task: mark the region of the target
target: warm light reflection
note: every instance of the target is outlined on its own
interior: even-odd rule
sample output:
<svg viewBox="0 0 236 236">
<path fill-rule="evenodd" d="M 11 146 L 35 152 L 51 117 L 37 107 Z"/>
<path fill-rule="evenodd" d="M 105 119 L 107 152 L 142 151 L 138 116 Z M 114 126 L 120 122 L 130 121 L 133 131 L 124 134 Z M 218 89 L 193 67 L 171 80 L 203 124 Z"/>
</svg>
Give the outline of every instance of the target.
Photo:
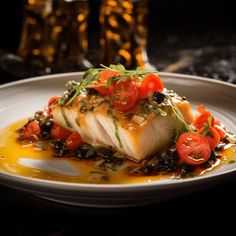
<svg viewBox="0 0 236 236">
<path fill-rule="evenodd" d="M 24 15 L 22 35 L 18 51 L 18 55 L 22 57 L 27 61 L 28 60 L 46 73 L 54 71 L 66 71 L 77 70 L 85 61 L 88 46 L 87 43 L 87 22 L 89 10 L 88 1 L 83 1 L 65 0 L 61 1 L 47 0 L 27 0 L 24 6 Z M 60 4 L 55 4 L 56 2 L 60 2 Z M 90 65 L 89 61 L 86 65 Z"/>
<path fill-rule="evenodd" d="M 145 49 L 147 41 L 147 10 L 148 12 L 147 0 L 126 1 L 126 0 L 119 1 L 109 0 L 104 0 L 101 7 L 99 19 L 101 27 L 101 35 L 100 44 L 101 48 L 100 57 L 100 62 L 107 65 L 115 63 L 119 63 L 123 64 L 127 68 L 145 67 L 147 61 L 143 61 L 145 56 L 139 55 L 145 53 Z"/>
</svg>

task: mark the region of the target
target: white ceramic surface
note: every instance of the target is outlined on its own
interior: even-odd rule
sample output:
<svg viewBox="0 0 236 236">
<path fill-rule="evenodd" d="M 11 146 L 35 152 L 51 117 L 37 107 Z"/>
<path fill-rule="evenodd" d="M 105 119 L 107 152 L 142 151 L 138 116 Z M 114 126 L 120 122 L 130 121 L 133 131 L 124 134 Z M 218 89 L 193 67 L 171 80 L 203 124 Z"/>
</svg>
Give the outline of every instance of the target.
<svg viewBox="0 0 236 236">
<path fill-rule="evenodd" d="M 0 184 L 8 186 L 41 197 L 55 201 L 73 205 L 96 207 L 117 207 L 132 206 L 148 204 L 175 197 L 216 185 L 236 176 L 236 163 L 229 165 L 225 165 L 213 172 L 205 176 L 188 179 L 178 180 L 167 180 L 141 184 L 106 185 L 90 184 L 80 184 L 43 180 L 18 176 L 8 173 L 0 172 Z M 46 104 L 49 97 L 56 95 L 61 95 L 64 90 L 64 84 L 69 80 L 80 80 L 82 73 L 68 73 L 64 74 L 46 76 L 29 79 L 0 86 L 0 130 L 13 122 L 14 122 L 31 115 L 36 111 L 40 109 Z M 236 86 L 234 85 L 199 77 L 178 74 L 160 73 L 166 87 L 174 90 L 181 95 L 186 96 L 193 105 L 204 104 L 209 108 L 216 117 L 224 123 L 229 130 L 236 133 Z M 53 163 L 37 163 L 33 161 L 28 162 L 23 159 L 22 163 L 26 165 L 38 165 L 42 168 L 46 167 L 55 172 L 59 171 L 65 171 L 66 173 L 71 170 L 71 175 L 75 174 L 73 168 L 65 164 L 65 169 L 63 170 L 63 163 L 57 163 L 54 167 Z"/>
</svg>

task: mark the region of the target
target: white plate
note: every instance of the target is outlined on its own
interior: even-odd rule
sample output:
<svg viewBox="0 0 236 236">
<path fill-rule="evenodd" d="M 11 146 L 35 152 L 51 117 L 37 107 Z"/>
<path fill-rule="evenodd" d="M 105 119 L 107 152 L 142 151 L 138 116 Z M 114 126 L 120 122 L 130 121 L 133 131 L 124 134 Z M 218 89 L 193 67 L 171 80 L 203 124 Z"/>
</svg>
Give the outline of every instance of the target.
<svg viewBox="0 0 236 236">
<path fill-rule="evenodd" d="M 150 183 L 109 185 L 87 184 L 70 183 L 37 179 L 17 176 L 9 173 L 0 172 L 0 184 L 8 186 L 41 197 L 55 201 L 73 205 L 96 207 L 115 207 L 132 206 L 148 204 L 175 197 L 212 186 L 223 182 L 230 178 L 236 177 L 236 163 L 229 165 L 225 165 L 207 175 L 190 179 L 174 180 L 169 179 Z M 69 80 L 77 80 L 81 77 L 82 73 L 66 73 L 68 74 L 51 75 L 24 80 L 0 86 L 0 130 L 13 122 L 32 115 L 36 111 L 40 109 L 46 104 L 49 97 L 53 95 L 61 95 L 64 90 L 65 83 Z M 235 104 L 236 98 L 236 86 L 231 84 L 198 77 L 178 74 L 161 73 L 161 76 L 167 88 L 172 89 L 181 95 L 185 95 L 193 105 L 204 104 L 224 123 L 229 130 L 236 133 L 236 108 Z"/>
</svg>

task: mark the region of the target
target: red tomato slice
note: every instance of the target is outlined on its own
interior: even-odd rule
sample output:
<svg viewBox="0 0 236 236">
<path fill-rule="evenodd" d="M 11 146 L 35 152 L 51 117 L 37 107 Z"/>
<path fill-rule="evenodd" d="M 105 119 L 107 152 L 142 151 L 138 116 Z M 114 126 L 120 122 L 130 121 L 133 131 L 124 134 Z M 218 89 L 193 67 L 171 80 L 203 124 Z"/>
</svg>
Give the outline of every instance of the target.
<svg viewBox="0 0 236 236">
<path fill-rule="evenodd" d="M 65 142 L 66 147 L 72 149 L 74 149 L 80 146 L 83 142 L 81 137 L 79 133 L 77 132 L 72 132 L 67 138 Z"/>
<path fill-rule="evenodd" d="M 105 81 L 111 77 L 115 76 L 116 75 L 120 74 L 120 72 L 118 71 L 107 69 L 105 70 L 103 70 L 100 75 L 100 79 L 101 81 L 105 80 Z"/>
<path fill-rule="evenodd" d="M 200 114 L 193 122 L 193 125 L 197 128 L 199 129 L 203 127 L 205 125 L 203 124 L 208 124 L 208 119 L 211 115 L 212 116 L 212 120 L 210 125 L 213 126 L 215 123 L 215 119 L 210 112 L 209 112 L 205 110 L 205 111 Z"/>
<path fill-rule="evenodd" d="M 220 140 L 221 139 L 225 138 L 226 134 L 226 132 L 222 126 L 220 125 L 214 125 L 215 130 L 216 129 L 220 136 Z"/>
<path fill-rule="evenodd" d="M 50 106 L 57 102 L 59 99 L 59 97 L 55 96 L 53 97 L 51 97 L 48 101 L 48 105 L 44 107 L 45 112 L 50 116 L 52 116 L 51 111 L 51 110 Z"/>
<path fill-rule="evenodd" d="M 221 126 L 221 122 L 219 120 L 215 119 L 214 125 Z"/>
<path fill-rule="evenodd" d="M 121 82 L 114 84 L 114 85 L 111 90 L 111 95 L 115 97 L 114 105 L 118 110 L 123 112 L 126 111 L 130 110 L 135 104 L 138 98 L 138 91 L 136 85 L 130 80 L 126 80 L 128 81 Z"/>
<path fill-rule="evenodd" d="M 56 139 L 65 140 L 71 133 L 72 132 L 68 130 L 63 127 L 59 126 L 59 125 L 54 123 L 51 129 L 50 133 L 51 137 Z"/>
<path fill-rule="evenodd" d="M 106 87 L 107 80 L 111 77 L 119 74 L 120 72 L 112 70 L 106 69 L 101 72 L 99 80 L 94 82 L 93 85 L 94 85 L 94 89 L 95 89 L 100 93 L 103 95 L 109 95 L 110 93 L 110 89 Z"/>
<path fill-rule="evenodd" d="M 105 95 L 109 95 L 109 88 L 103 87 L 95 87 L 95 91 L 96 89 L 100 94 Z"/>
<path fill-rule="evenodd" d="M 199 105 L 197 108 L 197 109 L 200 114 L 193 122 L 193 125 L 197 128 L 199 129 L 203 127 L 205 123 L 206 124 L 210 123 L 208 121 L 208 120 L 211 115 L 212 118 L 210 126 L 214 126 L 215 125 L 217 121 L 212 114 L 208 111 L 206 109 L 204 105 Z"/>
<path fill-rule="evenodd" d="M 177 152 L 181 160 L 185 163 L 191 165 L 197 165 L 205 163 L 210 157 L 211 153 L 211 150 L 208 142 L 205 137 L 204 137 L 197 133 L 183 133 L 179 138 L 176 144 L 176 146 Z"/>
<path fill-rule="evenodd" d="M 199 113 L 205 113 L 203 112 L 207 111 L 204 105 L 201 105 L 197 106 L 197 109 Z"/>
<path fill-rule="evenodd" d="M 55 96 L 54 96 L 50 98 L 48 102 L 48 106 L 49 106 L 53 104 L 59 100 L 59 97 Z"/>
<path fill-rule="evenodd" d="M 97 90 L 100 94 L 104 95 L 108 95 L 109 93 L 109 89 L 110 88 L 106 87 L 106 81 L 101 81 L 103 82 L 99 81 L 95 81 L 93 84 L 95 90 Z"/>
<path fill-rule="evenodd" d="M 139 91 L 139 97 L 142 99 L 148 98 L 152 96 L 154 92 L 158 91 L 161 92 L 163 91 L 164 86 L 159 76 L 158 76 L 154 74 L 149 74 L 142 80 L 141 85 Z"/>
<path fill-rule="evenodd" d="M 216 129 L 212 127 L 209 127 L 207 132 L 205 136 L 205 137 L 207 140 L 211 148 L 215 148 L 218 144 L 220 141 L 220 136 Z M 203 131 L 204 133 L 204 129 L 202 126 L 202 128 L 198 130 L 198 133 L 202 135 Z"/>
<path fill-rule="evenodd" d="M 39 136 L 41 132 L 41 129 L 38 122 L 36 121 L 32 121 L 30 122 L 23 128 L 22 133 L 23 137 L 29 139 L 37 139 L 37 136 Z"/>
</svg>

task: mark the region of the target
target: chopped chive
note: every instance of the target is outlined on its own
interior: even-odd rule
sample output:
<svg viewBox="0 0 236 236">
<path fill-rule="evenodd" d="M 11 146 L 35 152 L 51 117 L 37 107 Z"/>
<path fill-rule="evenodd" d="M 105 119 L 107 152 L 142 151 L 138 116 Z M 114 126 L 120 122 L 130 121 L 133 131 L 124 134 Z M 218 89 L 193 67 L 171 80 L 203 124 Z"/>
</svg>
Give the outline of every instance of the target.
<svg viewBox="0 0 236 236">
<path fill-rule="evenodd" d="M 123 148 L 123 147 L 119 134 L 118 126 L 116 120 L 114 116 L 113 119 L 113 123 L 115 127 L 115 135 L 119 143 L 119 147 L 122 148 Z"/>
<path fill-rule="evenodd" d="M 80 125 L 79 118 L 76 118 L 75 120 L 76 124 L 80 127 Z"/>
<path fill-rule="evenodd" d="M 230 164 L 234 164 L 236 161 L 235 160 L 231 160 L 227 163 Z"/>
<path fill-rule="evenodd" d="M 65 112 L 63 108 L 61 108 L 61 113 L 63 117 L 68 128 L 72 128 L 72 125 L 68 119 Z"/>
</svg>

